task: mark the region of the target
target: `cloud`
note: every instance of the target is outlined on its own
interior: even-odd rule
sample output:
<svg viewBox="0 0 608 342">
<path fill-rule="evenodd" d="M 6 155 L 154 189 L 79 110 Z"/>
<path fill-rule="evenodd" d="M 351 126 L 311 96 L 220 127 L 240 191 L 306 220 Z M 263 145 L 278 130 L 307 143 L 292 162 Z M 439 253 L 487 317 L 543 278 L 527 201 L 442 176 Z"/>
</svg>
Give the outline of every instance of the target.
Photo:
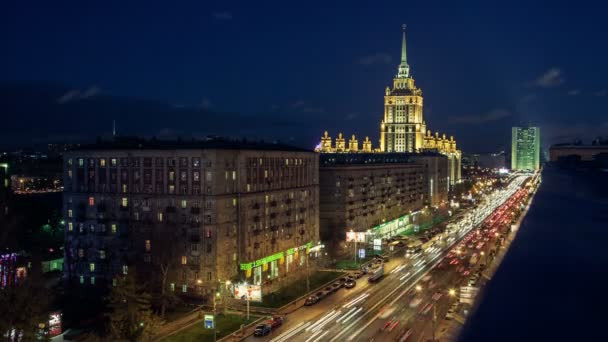
<svg viewBox="0 0 608 342">
<path fill-rule="evenodd" d="M 293 109 L 294 108 L 298 108 L 303 106 L 307 103 L 301 100 L 299 100 L 295 102 L 291 105 Z"/>
<path fill-rule="evenodd" d="M 588 141 L 598 136 L 602 136 L 606 134 L 606 129 L 608 126 L 608 122 L 598 122 L 594 123 L 580 122 L 573 122 L 569 123 L 557 124 L 551 123 L 538 125 L 540 126 L 541 138 L 543 140 L 548 144 L 571 142 L 575 139 L 587 140 Z"/>
<path fill-rule="evenodd" d="M 580 89 L 575 89 L 568 91 L 567 95 L 572 96 L 576 96 L 581 94 L 581 93 Z"/>
<path fill-rule="evenodd" d="M 354 119 L 358 117 L 358 113 L 349 113 L 348 115 L 347 113 L 345 120 L 348 121 L 354 120 Z"/>
<path fill-rule="evenodd" d="M 357 62 L 357 64 L 368 66 L 372 65 L 381 64 L 387 64 L 391 63 L 392 59 L 392 58 L 389 54 L 383 53 L 377 53 L 372 55 L 361 57 Z"/>
<path fill-rule="evenodd" d="M 604 97 L 608 95 L 608 90 L 604 89 L 600 89 L 602 90 L 599 90 L 593 93 L 593 95 L 600 97 Z"/>
<path fill-rule="evenodd" d="M 81 94 L 80 98 L 87 98 L 95 96 L 101 93 L 101 89 L 98 86 L 94 85 L 87 89 Z"/>
<path fill-rule="evenodd" d="M 507 110 L 498 108 L 492 110 L 487 113 L 480 115 L 469 115 L 451 118 L 449 121 L 452 123 L 463 124 L 478 124 L 495 121 L 511 116 L 513 116 L 511 112 Z"/>
<path fill-rule="evenodd" d="M 78 89 L 73 89 L 67 92 L 55 101 L 60 104 L 64 104 L 69 102 L 88 98 L 99 95 L 101 92 L 101 88 L 96 85 L 93 85 L 86 89 L 87 90 L 82 91 Z"/>
<path fill-rule="evenodd" d="M 78 98 L 79 98 L 80 92 L 79 90 L 75 89 L 69 91 L 57 99 L 57 103 L 62 104 L 72 101 Z"/>
<path fill-rule="evenodd" d="M 563 78 L 561 69 L 557 68 L 551 68 L 544 73 L 538 78 L 534 82 L 535 85 L 539 87 L 544 88 L 555 87 L 565 82 Z"/>
<path fill-rule="evenodd" d="M 233 19 L 233 16 L 231 12 L 225 11 L 221 11 L 223 12 L 215 12 L 212 14 L 215 19 L 218 20 L 229 20 Z"/>
</svg>

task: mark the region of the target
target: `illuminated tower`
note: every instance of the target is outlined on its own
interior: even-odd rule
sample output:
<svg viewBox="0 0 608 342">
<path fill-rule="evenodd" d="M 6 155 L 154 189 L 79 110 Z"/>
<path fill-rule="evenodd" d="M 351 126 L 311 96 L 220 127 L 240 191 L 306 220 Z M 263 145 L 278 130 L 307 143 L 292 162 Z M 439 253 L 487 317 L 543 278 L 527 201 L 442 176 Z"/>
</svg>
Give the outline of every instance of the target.
<svg viewBox="0 0 608 342">
<path fill-rule="evenodd" d="M 540 133 L 538 127 L 512 127 L 512 155 L 511 166 L 512 170 L 538 170 L 539 168 Z"/>
<path fill-rule="evenodd" d="M 405 24 L 403 28 L 401 62 L 398 67 L 398 72 L 396 76 L 393 80 L 393 88 L 387 87 L 385 92 L 384 103 L 384 115 L 381 123 L 380 142 L 380 148 L 382 152 L 416 152 L 424 148 L 424 135 L 426 128 L 423 119 L 423 102 L 422 91 L 415 86 L 414 80 L 411 76 L 410 72 L 410 68 L 407 62 L 406 43 Z"/>
</svg>

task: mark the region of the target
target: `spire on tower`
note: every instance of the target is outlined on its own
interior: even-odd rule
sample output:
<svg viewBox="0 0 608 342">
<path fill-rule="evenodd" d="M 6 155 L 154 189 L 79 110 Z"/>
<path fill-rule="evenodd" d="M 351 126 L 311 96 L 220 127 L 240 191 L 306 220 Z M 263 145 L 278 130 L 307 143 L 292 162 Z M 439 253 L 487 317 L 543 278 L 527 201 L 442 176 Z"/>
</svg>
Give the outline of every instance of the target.
<svg viewBox="0 0 608 342">
<path fill-rule="evenodd" d="M 405 34 L 407 24 L 403 24 L 402 27 L 402 32 L 403 30 L 402 37 L 402 46 L 401 59 L 401 63 L 406 64 L 407 64 L 406 42 L 406 32 Z"/>
<path fill-rule="evenodd" d="M 407 63 L 406 41 L 406 24 L 402 24 L 402 41 L 401 58 L 401 62 L 399 65 L 398 71 L 397 78 L 406 78 L 410 77 L 409 72 L 409 66 Z"/>
</svg>

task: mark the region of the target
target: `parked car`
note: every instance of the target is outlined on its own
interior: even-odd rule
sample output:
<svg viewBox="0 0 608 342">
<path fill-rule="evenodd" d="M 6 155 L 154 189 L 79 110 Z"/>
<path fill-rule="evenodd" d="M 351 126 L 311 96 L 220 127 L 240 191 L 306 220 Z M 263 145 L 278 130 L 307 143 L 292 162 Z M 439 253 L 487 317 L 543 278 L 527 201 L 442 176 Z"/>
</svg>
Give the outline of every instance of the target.
<svg viewBox="0 0 608 342">
<path fill-rule="evenodd" d="M 269 321 L 270 326 L 271 324 L 271 329 L 275 329 L 279 327 L 283 324 L 283 317 L 279 316 L 273 316 Z"/>
<path fill-rule="evenodd" d="M 304 305 L 308 306 L 316 304 L 319 300 L 318 296 L 312 295 L 308 297 L 307 297 L 305 301 Z"/>
<path fill-rule="evenodd" d="M 353 279 L 349 279 L 344 283 L 344 287 L 348 289 L 351 289 L 355 287 L 356 285 L 356 281 Z"/>
<path fill-rule="evenodd" d="M 265 336 L 269 334 L 271 331 L 271 326 L 268 324 L 261 324 L 257 325 L 254 331 L 254 336 L 259 337 Z"/>
</svg>

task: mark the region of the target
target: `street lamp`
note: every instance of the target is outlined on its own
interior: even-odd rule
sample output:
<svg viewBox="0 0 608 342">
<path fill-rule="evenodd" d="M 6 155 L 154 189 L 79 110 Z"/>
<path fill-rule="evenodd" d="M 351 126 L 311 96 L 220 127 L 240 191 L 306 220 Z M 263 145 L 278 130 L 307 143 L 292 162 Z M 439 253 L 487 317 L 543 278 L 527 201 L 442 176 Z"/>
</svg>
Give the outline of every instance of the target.
<svg viewBox="0 0 608 342">
<path fill-rule="evenodd" d="M 418 293 L 419 292 L 422 290 L 422 287 L 419 285 L 416 285 L 415 289 Z"/>
<path fill-rule="evenodd" d="M 449 290 L 448 294 L 453 297 L 456 295 L 456 290 L 454 289 L 449 289 Z"/>
</svg>

